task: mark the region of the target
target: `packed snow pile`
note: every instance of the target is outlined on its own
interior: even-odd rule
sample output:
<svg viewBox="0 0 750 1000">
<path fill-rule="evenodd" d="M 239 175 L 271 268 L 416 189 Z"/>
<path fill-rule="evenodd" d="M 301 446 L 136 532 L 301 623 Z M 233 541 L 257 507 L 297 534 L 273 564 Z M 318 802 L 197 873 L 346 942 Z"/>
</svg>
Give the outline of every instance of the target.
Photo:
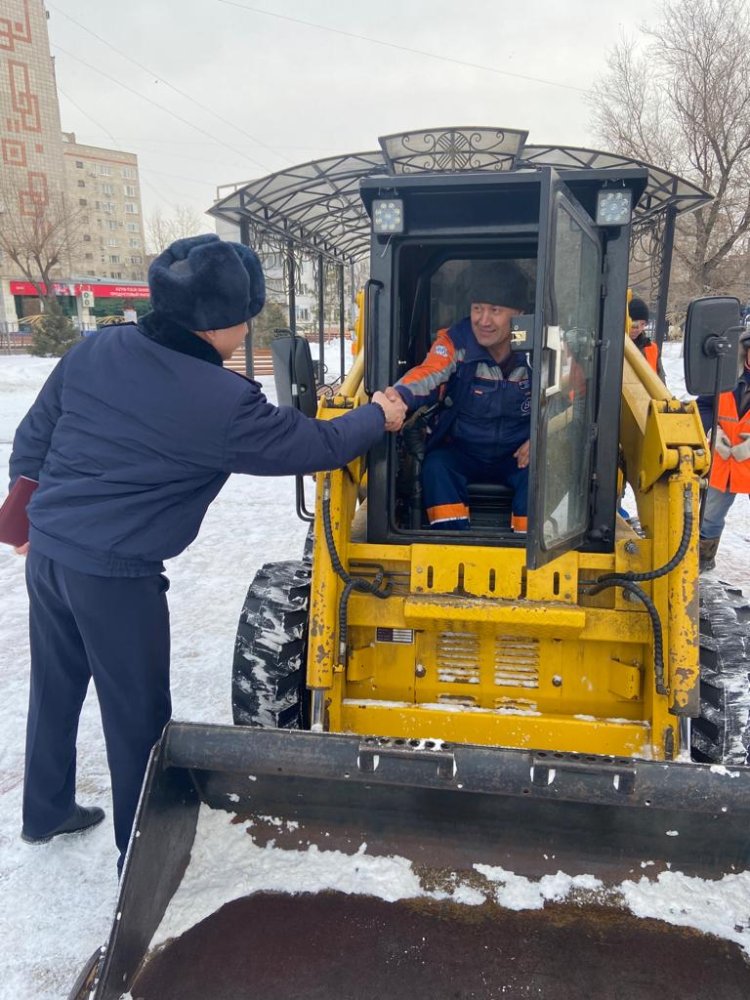
<svg viewBox="0 0 750 1000">
<path fill-rule="evenodd" d="M 354 895 L 371 895 L 389 902 L 420 897 L 475 906 L 491 901 L 510 910 L 539 909 L 547 902 L 562 902 L 580 895 L 625 907 L 637 916 L 654 918 L 735 941 L 750 956 L 750 872 L 731 874 L 714 881 L 687 876 L 674 870 L 648 876 L 649 861 L 642 862 L 642 877 L 605 890 L 601 882 L 591 875 L 570 876 L 561 871 L 534 880 L 495 866 L 476 863 L 473 869 L 484 878 L 484 886 L 463 884 L 457 877 L 448 888 L 424 888 L 411 861 L 403 857 L 372 855 L 364 842 L 353 855 L 301 842 L 298 849 L 277 846 L 273 840 L 262 846 L 253 841 L 253 820 L 236 821 L 235 815 L 201 804 L 192 855 L 182 883 L 172 899 L 150 946 L 155 949 L 182 934 L 229 902 L 258 892 L 301 893 L 333 891 Z M 266 816 L 271 825 L 289 828 L 289 824 Z"/>
</svg>

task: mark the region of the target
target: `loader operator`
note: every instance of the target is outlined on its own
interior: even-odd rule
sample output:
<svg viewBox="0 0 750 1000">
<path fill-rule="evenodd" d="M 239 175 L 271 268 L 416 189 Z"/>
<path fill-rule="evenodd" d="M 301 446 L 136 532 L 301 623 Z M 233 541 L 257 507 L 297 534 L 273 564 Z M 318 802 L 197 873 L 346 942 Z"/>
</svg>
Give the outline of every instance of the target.
<svg viewBox="0 0 750 1000">
<path fill-rule="evenodd" d="M 222 367 L 247 334 L 247 321 L 264 307 L 265 283 L 259 260 L 251 248 L 207 234 L 175 241 L 148 268 L 152 311 L 137 323 L 114 326 L 76 344 L 58 363 L 16 433 L 10 463 L 11 484 L 22 474 L 40 482 L 28 508 L 30 527 L 26 573 L 30 604 L 31 681 L 27 727 L 22 838 L 32 844 L 95 826 L 104 818 L 103 809 L 76 804 L 76 732 L 89 680 L 93 677 L 100 705 L 112 788 L 115 840 L 123 863 L 149 753 L 170 717 L 170 634 L 163 561 L 179 554 L 194 540 L 208 507 L 232 473 L 279 476 L 339 468 L 368 450 L 385 431 L 401 427 L 401 409 L 383 395 L 333 421 L 309 419 L 293 408 L 269 405 L 258 384 Z"/>
<path fill-rule="evenodd" d="M 503 484 L 513 489 L 511 526 L 515 532 L 526 532 L 531 394 L 531 374 L 525 354 L 511 351 L 511 321 L 526 310 L 529 296 L 528 280 L 518 266 L 510 261 L 486 261 L 474 263 L 469 279 L 470 315 L 448 329 L 441 329 L 424 361 L 406 373 L 387 394 L 400 397 L 409 412 L 439 400 L 442 404 L 429 436 L 422 471 L 423 498 L 431 528 L 459 530 L 469 528 L 468 484 L 474 482 Z"/>
<path fill-rule="evenodd" d="M 701 573 L 712 570 L 727 515 L 739 493 L 750 495 L 750 327 L 740 336 L 740 348 L 743 365 L 736 387 L 720 395 L 717 419 L 718 424 L 708 490 L 700 533 L 699 548 Z M 698 396 L 697 402 L 706 433 L 710 435 L 713 416 L 714 396 Z"/>
</svg>

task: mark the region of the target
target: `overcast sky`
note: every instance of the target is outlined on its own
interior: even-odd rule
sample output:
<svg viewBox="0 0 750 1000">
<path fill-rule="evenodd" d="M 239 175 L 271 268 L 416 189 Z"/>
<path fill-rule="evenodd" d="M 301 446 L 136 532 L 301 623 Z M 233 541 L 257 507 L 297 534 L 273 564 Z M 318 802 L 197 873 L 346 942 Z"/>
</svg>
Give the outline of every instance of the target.
<svg viewBox="0 0 750 1000">
<path fill-rule="evenodd" d="M 218 184 L 249 180 L 297 163 L 330 155 L 376 149 L 378 135 L 437 126 L 478 125 L 527 129 L 532 143 L 596 146 L 585 93 L 604 69 L 607 52 L 622 33 L 635 37 L 641 24 L 657 20 L 659 0 L 637 0 L 616 4 L 600 0 L 381 0 L 266 0 L 260 6 L 241 0 L 48 0 L 50 44 L 56 63 L 63 129 L 74 132 L 81 142 L 121 148 L 138 154 L 146 217 L 159 205 L 168 215 L 176 203 L 203 212 L 213 202 Z"/>
</svg>

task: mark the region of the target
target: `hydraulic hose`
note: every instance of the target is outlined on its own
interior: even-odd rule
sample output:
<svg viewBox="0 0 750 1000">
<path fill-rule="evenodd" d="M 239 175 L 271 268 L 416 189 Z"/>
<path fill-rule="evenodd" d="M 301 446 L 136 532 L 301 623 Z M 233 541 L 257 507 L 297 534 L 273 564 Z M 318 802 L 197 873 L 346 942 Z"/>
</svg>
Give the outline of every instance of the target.
<svg viewBox="0 0 750 1000">
<path fill-rule="evenodd" d="M 392 591 L 392 583 L 385 579 L 386 571 L 382 566 L 376 566 L 377 572 L 372 579 L 351 576 L 341 562 L 336 546 L 332 531 L 330 507 L 330 473 L 327 473 L 324 480 L 322 508 L 323 512 L 323 524 L 327 547 L 333 568 L 345 585 L 340 599 L 338 619 L 339 623 L 339 654 L 341 662 L 345 662 L 348 626 L 347 619 L 349 598 L 353 591 L 369 593 L 380 599 L 388 598 Z"/>
<path fill-rule="evenodd" d="M 623 577 L 610 577 L 606 582 L 603 578 L 586 592 L 590 595 L 594 595 L 607 588 L 618 586 L 630 593 L 643 603 L 651 619 L 654 647 L 654 660 L 655 682 L 657 693 L 664 695 L 668 693 L 664 682 L 663 631 L 661 621 L 656 607 L 651 599 L 642 588 L 632 581 L 627 580 Z"/>
<path fill-rule="evenodd" d="M 667 694 L 664 676 L 663 643 L 663 629 L 657 609 L 652 601 L 638 583 L 655 580 L 668 574 L 683 560 L 690 544 L 694 519 L 692 507 L 692 488 L 686 485 L 683 490 L 683 529 L 681 539 L 677 549 L 669 561 L 657 569 L 640 573 L 631 572 L 616 574 L 609 574 L 599 577 L 590 588 L 587 587 L 586 593 L 592 596 L 610 587 L 620 587 L 641 601 L 648 612 L 652 625 L 654 645 L 654 664 L 656 689 L 659 694 Z"/>
</svg>

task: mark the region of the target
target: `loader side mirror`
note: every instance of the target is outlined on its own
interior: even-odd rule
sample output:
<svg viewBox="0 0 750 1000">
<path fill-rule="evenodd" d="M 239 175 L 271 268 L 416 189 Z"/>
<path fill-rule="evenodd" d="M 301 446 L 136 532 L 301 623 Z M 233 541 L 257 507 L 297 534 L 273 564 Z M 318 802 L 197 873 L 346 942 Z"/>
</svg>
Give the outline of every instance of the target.
<svg viewBox="0 0 750 1000">
<path fill-rule="evenodd" d="M 271 346 L 275 385 L 278 404 L 292 406 L 308 417 L 315 417 L 317 412 L 317 397 L 314 365 L 308 341 L 303 337 L 296 335 L 289 329 L 276 330 Z"/>
<path fill-rule="evenodd" d="M 740 324 L 740 304 L 737 298 L 725 296 L 712 296 L 695 299 L 689 304 L 686 317 L 684 341 L 684 361 L 685 383 L 688 392 L 693 395 L 722 393 L 735 387 L 738 375 L 738 341 L 742 328 Z"/>
</svg>

